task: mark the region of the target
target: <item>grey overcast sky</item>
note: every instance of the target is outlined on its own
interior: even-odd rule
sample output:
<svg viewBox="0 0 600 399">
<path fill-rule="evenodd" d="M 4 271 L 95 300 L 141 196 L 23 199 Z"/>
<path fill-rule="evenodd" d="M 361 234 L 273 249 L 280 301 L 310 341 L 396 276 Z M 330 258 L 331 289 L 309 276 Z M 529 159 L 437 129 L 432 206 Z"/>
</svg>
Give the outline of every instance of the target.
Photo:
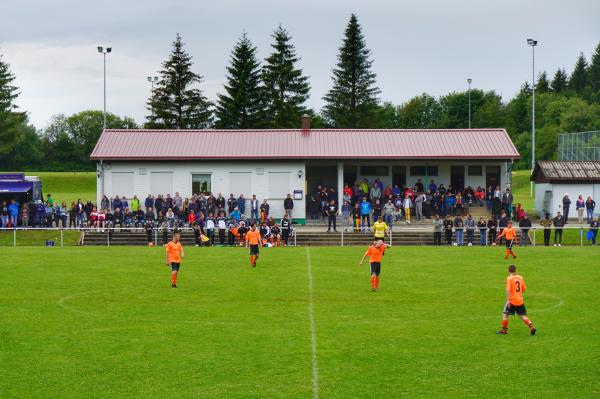
<svg viewBox="0 0 600 399">
<path fill-rule="evenodd" d="M 486 90 L 494 89 L 507 99 L 514 95 L 525 80 L 531 79 L 531 48 L 525 44 L 528 36 L 540 40 L 536 52 L 536 70 L 547 70 L 551 75 L 560 66 L 570 72 L 581 50 L 588 59 L 600 40 L 600 0 L 551 0 L 539 1 L 517 0 L 422 0 L 416 1 L 370 0 L 186 0 L 103 1 L 59 0 L 2 0 L 0 7 L 0 51 L 16 76 L 21 93 L 17 104 L 29 113 L 32 122 L 39 128 L 45 127 L 53 114 L 102 108 L 102 56 L 95 50 L 98 45 L 112 46 L 113 52 L 107 58 L 108 112 L 131 116 L 142 123 L 146 114 L 145 105 L 150 89 L 146 76 L 154 75 L 167 55 L 177 31 L 181 34 L 194 60 L 194 70 L 205 78 L 201 88 L 212 101 L 221 90 L 232 46 L 244 30 L 258 48 L 260 57 L 265 58 L 270 51 L 271 33 L 280 23 L 290 32 L 301 60 L 299 65 L 309 77 L 312 87 L 309 105 L 316 108 L 322 107 L 322 98 L 330 86 L 330 78 L 345 27 L 352 12 L 357 14 L 373 58 L 382 100 L 398 104 L 423 92 L 438 95 L 467 89 L 467 77 L 472 78 L 474 87 Z"/>
</svg>

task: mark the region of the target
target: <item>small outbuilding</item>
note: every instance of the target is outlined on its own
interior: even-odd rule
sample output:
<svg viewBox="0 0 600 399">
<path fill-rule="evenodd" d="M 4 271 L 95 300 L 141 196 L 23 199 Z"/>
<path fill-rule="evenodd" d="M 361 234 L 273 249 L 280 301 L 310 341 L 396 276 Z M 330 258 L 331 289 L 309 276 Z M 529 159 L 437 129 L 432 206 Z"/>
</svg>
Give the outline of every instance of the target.
<svg viewBox="0 0 600 399">
<path fill-rule="evenodd" d="M 564 195 L 568 194 L 572 203 L 569 212 L 569 219 L 576 218 L 575 203 L 579 195 L 582 195 L 584 200 L 589 196 L 597 202 L 600 200 L 600 161 L 537 161 L 530 179 L 536 183 L 535 196 L 535 206 L 536 212 L 541 218 L 546 212 L 553 215 L 557 212 L 564 212 L 562 204 Z M 594 215 L 598 216 L 600 212 L 600 204 L 595 209 Z"/>
</svg>

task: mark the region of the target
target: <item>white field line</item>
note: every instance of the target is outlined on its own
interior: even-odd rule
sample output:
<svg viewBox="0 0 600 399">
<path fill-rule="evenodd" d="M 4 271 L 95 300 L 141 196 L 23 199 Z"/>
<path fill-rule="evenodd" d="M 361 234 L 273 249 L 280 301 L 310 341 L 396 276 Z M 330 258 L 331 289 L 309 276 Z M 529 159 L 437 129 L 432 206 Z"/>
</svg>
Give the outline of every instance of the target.
<svg viewBox="0 0 600 399">
<path fill-rule="evenodd" d="M 307 266 L 308 276 L 308 311 L 310 323 L 311 343 L 312 378 L 312 399 L 319 399 L 319 380 L 318 371 L 317 348 L 317 343 L 316 338 L 313 305 L 313 288 L 312 267 L 309 247 L 306 247 Z"/>
</svg>

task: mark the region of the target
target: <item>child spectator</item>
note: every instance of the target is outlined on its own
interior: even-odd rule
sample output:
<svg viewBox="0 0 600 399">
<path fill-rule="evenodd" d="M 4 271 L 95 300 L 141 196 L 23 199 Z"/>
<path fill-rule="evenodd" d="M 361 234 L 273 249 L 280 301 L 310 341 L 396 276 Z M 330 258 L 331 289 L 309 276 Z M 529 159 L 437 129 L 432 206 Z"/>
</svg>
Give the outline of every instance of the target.
<svg viewBox="0 0 600 399">
<path fill-rule="evenodd" d="M 411 198 L 409 194 L 405 194 L 405 197 L 403 201 L 403 205 L 405 217 L 407 224 L 411 224 L 411 212 L 412 202 Z"/>
<path fill-rule="evenodd" d="M 434 247 L 436 245 L 441 246 L 441 239 L 443 226 L 444 222 L 440 220 L 439 215 L 435 214 L 433 222 L 434 228 L 434 238 L 433 243 Z"/>
<path fill-rule="evenodd" d="M 447 245 L 452 245 L 452 238 L 453 222 L 449 214 L 448 216 L 447 214 L 446 218 L 443 223 L 443 229 L 445 234 L 446 242 L 447 240 Z"/>
<path fill-rule="evenodd" d="M 478 229 L 480 236 L 480 246 L 486 246 L 487 234 L 487 223 L 484 218 L 480 218 L 479 222 L 477 224 Z"/>
<path fill-rule="evenodd" d="M 222 246 L 225 242 L 225 238 L 227 227 L 226 219 L 224 210 L 221 210 L 216 220 L 216 224 L 218 229 L 219 243 Z"/>
<path fill-rule="evenodd" d="M 455 232 L 456 240 L 456 245 L 460 246 L 464 245 L 464 222 L 461 216 L 460 215 L 455 218 L 454 223 Z"/>
<path fill-rule="evenodd" d="M 206 223 L 207 235 L 209 239 L 210 245 L 214 245 L 214 237 L 215 223 L 215 219 L 212 212 L 209 212 L 207 220 L 206 218 Z"/>
<path fill-rule="evenodd" d="M 346 230 L 350 223 L 351 213 L 352 215 L 352 209 L 349 203 L 349 201 L 345 200 L 342 206 L 341 211 L 343 219 L 344 229 Z"/>
<path fill-rule="evenodd" d="M 361 227 L 362 231 L 367 231 L 367 229 L 370 230 L 370 222 L 371 206 L 370 202 L 368 202 L 366 197 L 363 197 L 362 203 L 360 204 L 361 222 Z"/>
<path fill-rule="evenodd" d="M 351 211 L 352 212 L 352 216 L 354 229 L 356 232 L 360 231 L 361 221 L 361 213 L 360 204 L 357 202 L 354 206 Z"/>
<path fill-rule="evenodd" d="M 262 204 L 260 205 L 261 219 L 262 220 L 264 221 L 268 219 L 269 215 L 270 206 L 267 201 L 267 199 L 264 199 Z"/>
<path fill-rule="evenodd" d="M 468 246 L 473 246 L 475 228 L 476 226 L 475 220 L 473 219 L 471 214 L 469 213 L 465 222 L 466 229 L 467 235 L 467 240 Z"/>
</svg>

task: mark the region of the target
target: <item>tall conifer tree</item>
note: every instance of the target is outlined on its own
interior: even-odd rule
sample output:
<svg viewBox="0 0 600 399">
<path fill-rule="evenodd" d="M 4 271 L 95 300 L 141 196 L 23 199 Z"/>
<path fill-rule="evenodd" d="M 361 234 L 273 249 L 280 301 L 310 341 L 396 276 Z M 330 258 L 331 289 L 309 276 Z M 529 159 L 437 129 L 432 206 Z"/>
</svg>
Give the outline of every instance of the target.
<svg viewBox="0 0 600 399">
<path fill-rule="evenodd" d="M 299 127 L 301 115 L 308 111 L 304 104 L 309 97 L 310 87 L 307 77 L 302 75 L 302 70 L 297 68 L 296 64 L 300 59 L 296 54 L 295 48 L 291 41 L 291 35 L 280 25 L 272 35 L 274 41 L 272 45 L 273 51 L 265 60 L 265 64 L 263 68 L 262 77 L 266 89 L 267 101 L 267 114 L 269 118 L 269 126 L 275 128 L 282 128 Z"/>
<path fill-rule="evenodd" d="M 563 69 L 559 68 L 556 72 L 552 81 L 550 85 L 550 87 L 553 93 L 561 93 L 565 91 L 567 87 L 568 83 L 567 72 Z"/>
<path fill-rule="evenodd" d="M 4 61 L 0 54 L 0 155 L 4 155 L 11 152 L 23 133 L 26 125 L 27 118 L 25 113 L 17 111 L 17 107 L 14 102 L 19 95 L 17 86 L 12 85 L 15 77 L 10 70 L 9 65 Z"/>
<path fill-rule="evenodd" d="M 169 128 L 174 129 L 205 128 L 210 125 L 212 118 L 211 104 L 208 100 L 196 86 L 202 81 L 202 77 L 192 71 L 192 58 L 184 49 L 184 45 L 181 36 L 177 34 L 171 53 L 166 61 L 162 65 L 163 69 L 159 72 L 160 78 L 151 97 L 147 103 L 148 109 L 152 112 L 147 118 L 146 128 Z"/>
<path fill-rule="evenodd" d="M 587 63 L 583 53 L 580 53 L 577 61 L 568 83 L 568 88 L 573 90 L 577 92 L 581 92 L 587 84 Z"/>
<path fill-rule="evenodd" d="M 261 83 L 261 75 L 260 64 L 256 56 L 256 48 L 247 37 L 245 32 L 235 45 L 231 55 L 230 66 L 227 67 L 227 82 L 224 86 L 225 94 L 219 94 L 215 113 L 217 118 L 216 124 L 217 128 L 257 128 L 265 126 L 264 97 L 264 89 Z"/>
<path fill-rule="evenodd" d="M 372 65 L 371 52 L 367 49 L 364 36 L 355 14 L 352 14 L 346 28 L 342 45 L 339 49 L 338 62 L 332 76 L 333 86 L 323 98 L 326 104 L 323 109 L 323 114 L 332 126 L 340 128 L 365 128 L 374 126 L 377 115 L 380 91 L 376 84 L 376 75 L 371 69 Z"/>
<path fill-rule="evenodd" d="M 600 42 L 595 50 L 595 51 L 591 58 L 589 66 L 587 72 L 587 76 L 588 82 L 594 92 L 600 91 Z"/>
<path fill-rule="evenodd" d="M 542 71 L 538 76 L 538 77 L 535 88 L 536 92 L 543 93 L 548 93 L 550 90 L 550 85 L 548 80 L 546 71 Z"/>
</svg>

